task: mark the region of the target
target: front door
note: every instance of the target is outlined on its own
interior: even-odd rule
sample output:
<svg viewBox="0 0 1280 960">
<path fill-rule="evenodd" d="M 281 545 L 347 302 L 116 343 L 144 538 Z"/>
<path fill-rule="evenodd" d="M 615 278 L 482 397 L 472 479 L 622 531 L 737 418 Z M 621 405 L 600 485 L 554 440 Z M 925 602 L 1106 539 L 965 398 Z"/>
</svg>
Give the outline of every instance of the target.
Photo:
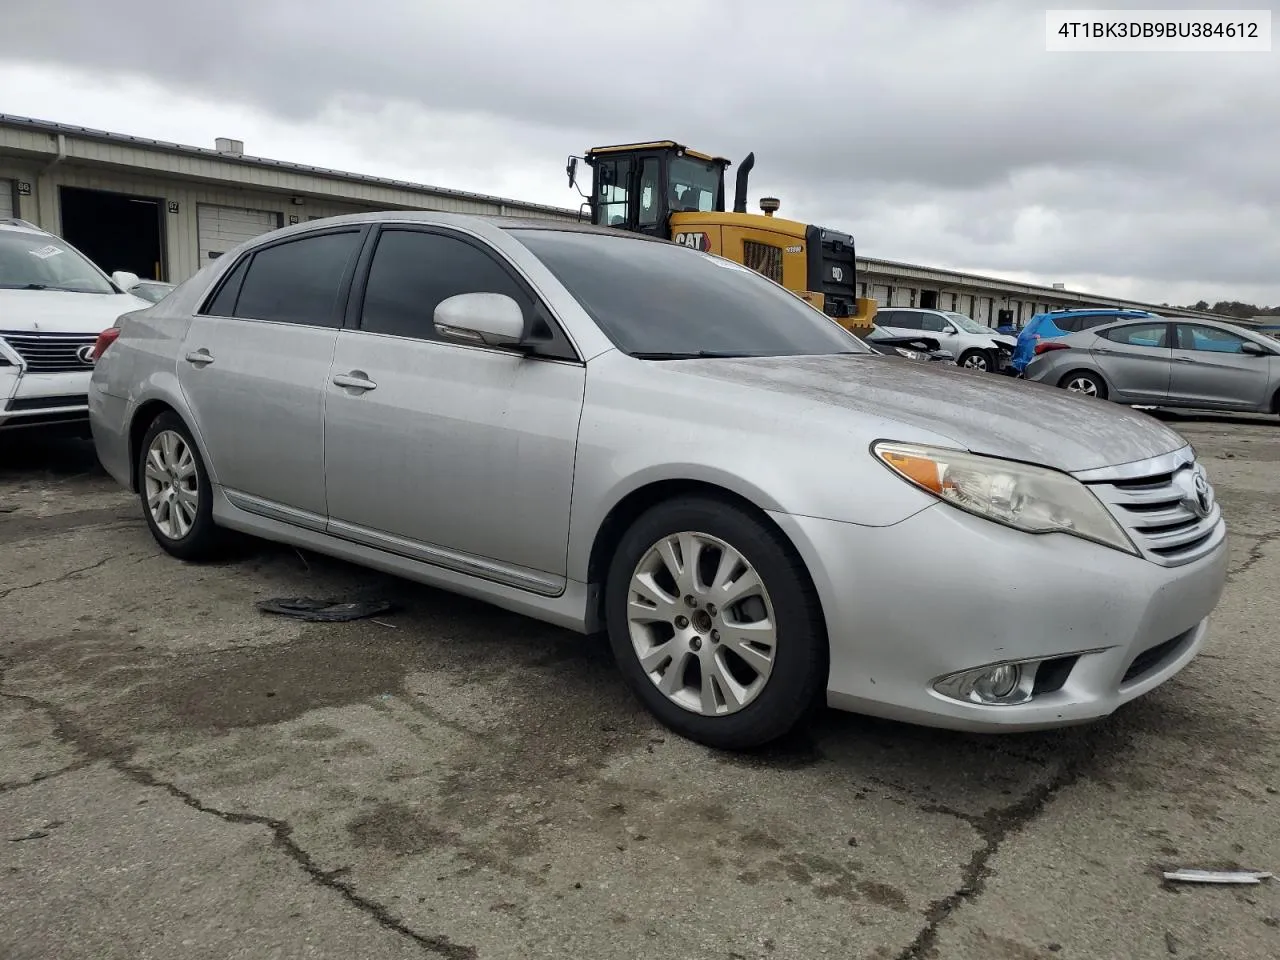
<svg viewBox="0 0 1280 960">
<path fill-rule="evenodd" d="M 210 460 L 210 467 L 232 503 L 242 509 L 323 529 L 325 511 L 323 399 L 341 316 L 342 296 L 364 232 L 364 228 L 329 231 L 260 248 L 233 267 L 204 314 L 194 316 L 178 358 L 178 378 Z"/>
<path fill-rule="evenodd" d="M 496 253 L 479 241 L 442 230 L 398 227 L 382 229 L 370 265 L 356 325 L 339 333 L 327 390 L 325 459 L 331 534 L 430 563 L 545 594 L 557 594 L 564 586 L 574 459 L 586 371 L 561 333 L 539 356 L 444 340 L 432 323 L 435 306 L 447 297 L 466 292 L 503 293 L 518 299 L 529 323 L 553 323 L 535 296 Z"/>
<path fill-rule="evenodd" d="M 1099 331 L 1091 352 L 1100 369 L 1110 386 L 1112 400 L 1157 405 L 1168 397 L 1171 365 L 1170 325 L 1164 321 L 1127 324 Z M 1080 318 L 1071 318 L 1076 323 Z"/>
<path fill-rule="evenodd" d="M 1263 406 L 1270 379 L 1269 356 L 1243 352 L 1245 339 L 1227 330 L 1208 324 L 1178 323 L 1177 328 L 1178 341 L 1173 353 L 1173 368 L 1170 397 L 1183 403 L 1213 407 L 1253 408 Z"/>
</svg>

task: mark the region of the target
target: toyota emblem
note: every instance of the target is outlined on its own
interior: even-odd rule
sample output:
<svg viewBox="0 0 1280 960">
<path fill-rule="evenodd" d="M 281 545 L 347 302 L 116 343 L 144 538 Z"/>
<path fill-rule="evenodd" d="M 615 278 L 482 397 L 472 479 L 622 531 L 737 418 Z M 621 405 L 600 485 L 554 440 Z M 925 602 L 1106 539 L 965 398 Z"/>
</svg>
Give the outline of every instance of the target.
<svg viewBox="0 0 1280 960">
<path fill-rule="evenodd" d="M 1202 470 L 1198 470 L 1195 475 L 1194 484 L 1195 502 L 1193 508 L 1198 516 L 1205 517 L 1211 512 L 1212 506 L 1211 494 L 1206 476 Z"/>
<path fill-rule="evenodd" d="M 95 345 L 85 345 L 80 347 L 76 351 L 76 357 L 84 364 L 89 365 L 93 363 L 93 356 Z"/>
</svg>

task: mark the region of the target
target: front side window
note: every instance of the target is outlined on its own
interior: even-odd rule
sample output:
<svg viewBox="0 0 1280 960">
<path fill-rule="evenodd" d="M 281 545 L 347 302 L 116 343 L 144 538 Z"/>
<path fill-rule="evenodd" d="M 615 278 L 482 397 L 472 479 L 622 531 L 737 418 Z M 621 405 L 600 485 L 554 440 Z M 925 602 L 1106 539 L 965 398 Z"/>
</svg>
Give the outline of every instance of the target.
<svg viewBox="0 0 1280 960">
<path fill-rule="evenodd" d="M 598 160 L 596 167 L 596 195 L 597 223 L 608 226 L 623 225 L 627 221 L 629 194 L 628 186 L 631 170 L 631 158 Z"/>
<path fill-rule="evenodd" d="M 1103 334 L 1106 338 L 1116 342 L 1136 347 L 1163 348 L 1168 346 L 1167 333 L 1167 324 L 1159 323 L 1130 324 L 1108 330 Z"/>
<path fill-rule="evenodd" d="M 966 315 L 956 312 L 947 312 L 946 317 L 963 331 L 972 334 L 981 334 L 989 332 L 989 328 L 979 324 Z"/>
<path fill-rule="evenodd" d="M 116 294 L 116 289 L 88 259 L 58 238 L 15 230 L 1 230 L 0 235 L 0 289 L 48 290 L 97 294 Z"/>
<path fill-rule="evenodd" d="M 369 271 L 362 309 L 361 329 L 368 332 L 421 339 L 441 339 L 434 326 L 434 312 L 439 303 L 455 295 L 465 293 L 497 293 L 513 297 L 529 317 L 529 301 L 510 273 L 491 256 L 479 248 L 461 239 L 441 234 L 399 229 L 386 229 L 380 234 Z"/>
<path fill-rule="evenodd" d="M 514 234 L 558 278 L 618 349 L 633 355 L 647 355 L 655 359 L 704 354 L 740 356 L 776 356 L 871 353 L 867 346 L 820 311 L 747 267 L 699 251 L 631 235 L 608 236 L 547 229 L 521 229 Z"/>
<path fill-rule="evenodd" d="M 942 332 L 945 327 L 945 320 L 941 315 L 932 313 L 916 315 L 920 317 L 920 329 L 930 332 Z"/>
<path fill-rule="evenodd" d="M 714 210 L 721 180 L 721 173 L 717 164 L 687 156 L 672 158 L 669 168 L 669 197 L 670 209 L 674 212 L 690 211 L 705 212 Z"/>
<path fill-rule="evenodd" d="M 1178 329 L 1180 349 L 1187 350 L 1233 353 L 1243 353 L 1244 338 L 1215 327 L 1190 324 L 1179 324 Z"/>
<path fill-rule="evenodd" d="M 650 226 L 658 223 L 661 206 L 659 175 L 659 160 L 655 157 L 648 157 L 643 160 L 641 167 L 639 209 L 638 223 L 642 226 Z"/>
<path fill-rule="evenodd" d="M 234 315 L 241 318 L 319 326 L 339 326 L 337 299 L 349 263 L 358 251 L 361 233 L 355 230 L 307 237 L 258 249 L 248 266 L 234 309 Z"/>
</svg>

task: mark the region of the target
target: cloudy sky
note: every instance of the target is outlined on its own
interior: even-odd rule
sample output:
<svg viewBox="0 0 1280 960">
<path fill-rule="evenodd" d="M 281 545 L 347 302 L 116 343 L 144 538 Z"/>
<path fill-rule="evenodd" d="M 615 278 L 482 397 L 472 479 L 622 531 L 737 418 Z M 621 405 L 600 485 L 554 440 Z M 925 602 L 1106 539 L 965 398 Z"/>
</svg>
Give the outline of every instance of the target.
<svg viewBox="0 0 1280 960">
<path fill-rule="evenodd" d="M 783 215 L 851 231 L 864 255 L 956 268 L 1161 302 L 1231 299 L 1280 305 L 1280 51 L 1252 54 L 1047 54 L 1043 4 L 1022 0 L 766 0 L 485 0 L 225 0 L 200 6 L 143 0 L 38 0 L 6 9 L 0 53 L 0 111 L 209 147 L 217 135 L 239 138 L 257 155 L 576 207 L 563 173 L 566 155 L 609 142 L 669 137 L 737 160 L 755 150 L 751 197 L 779 196 Z M 1222 4 L 1162 2 L 1161 6 L 1276 8 L 1275 0 Z M 1154 6 L 1111 1 L 1108 8 Z"/>
</svg>

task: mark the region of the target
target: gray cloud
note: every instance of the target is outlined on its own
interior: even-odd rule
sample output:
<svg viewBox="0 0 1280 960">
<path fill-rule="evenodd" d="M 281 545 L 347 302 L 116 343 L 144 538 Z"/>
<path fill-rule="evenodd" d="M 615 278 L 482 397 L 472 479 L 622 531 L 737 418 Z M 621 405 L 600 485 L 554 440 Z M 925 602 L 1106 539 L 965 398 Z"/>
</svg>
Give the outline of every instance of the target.
<svg viewBox="0 0 1280 960">
<path fill-rule="evenodd" d="M 796 3 L 788 10 L 762 0 L 652 0 L 635 4 L 498 0 L 483 4 L 310 0 L 228 0 L 202 9 L 141 0 L 46 0 L 9 13 L 1 59 L 144 77 L 205 99 L 238 102 L 291 122 L 311 122 L 368 140 L 367 153 L 434 171 L 465 169 L 501 181 L 517 168 L 559 184 L 564 154 L 600 143 L 668 136 L 738 160 L 750 149 L 758 155 L 752 193 L 782 196 L 783 213 L 853 230 L 866 254 L 913 261 L 1064 277 L 1113 278 L 1160 301 L 1167 290 L 1203 290 L 1204 297 L 1256 295 L 1280 304 L 1277 155 L 1280 147 L 1280 69 L 1274 55 L 1046 54 L 1043 7 L 1011 1 L 876 0 Z"/>
</svg>

